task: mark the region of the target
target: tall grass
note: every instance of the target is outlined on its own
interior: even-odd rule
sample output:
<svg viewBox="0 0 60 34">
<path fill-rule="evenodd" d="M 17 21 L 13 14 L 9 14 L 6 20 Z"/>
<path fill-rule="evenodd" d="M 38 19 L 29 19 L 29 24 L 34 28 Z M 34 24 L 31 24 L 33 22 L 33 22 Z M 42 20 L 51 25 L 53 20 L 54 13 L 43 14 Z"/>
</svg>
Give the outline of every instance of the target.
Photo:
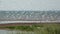
<svg viewBox="0 0 60 34">
<path fill-rule="evenodd" d="M 32 24 L 34 25 L 22 26 L 6 26 L 5 28 L 11 29 L 14 30 L 27 31 L 27 32 L 30 31 L 34 32 L 36 34 L 60 34 L 60 24 Z"/>
</svg>

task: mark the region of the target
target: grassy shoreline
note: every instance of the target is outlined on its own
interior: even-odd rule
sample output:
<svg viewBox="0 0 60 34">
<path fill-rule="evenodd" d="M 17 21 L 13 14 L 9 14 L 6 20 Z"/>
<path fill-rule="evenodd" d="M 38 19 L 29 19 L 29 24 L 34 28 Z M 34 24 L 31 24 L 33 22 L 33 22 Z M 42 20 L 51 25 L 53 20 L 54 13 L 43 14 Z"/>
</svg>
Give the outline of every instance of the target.
<svg viewBox="0 0 60 34">
<path fill-rule="evenodd" d="M 31 24 L 33 25 L 23 26 L 24 25 L 16 26 L 7 26 L 3 27 L 1 26 L 0 28 L 6 28 L 11 30 L 15 30 L 28 31 L 38 31 L 36 32 L 48 34 L 50 33 L 51 34 L 60 34 L 60 24 Z"/>
</svg>

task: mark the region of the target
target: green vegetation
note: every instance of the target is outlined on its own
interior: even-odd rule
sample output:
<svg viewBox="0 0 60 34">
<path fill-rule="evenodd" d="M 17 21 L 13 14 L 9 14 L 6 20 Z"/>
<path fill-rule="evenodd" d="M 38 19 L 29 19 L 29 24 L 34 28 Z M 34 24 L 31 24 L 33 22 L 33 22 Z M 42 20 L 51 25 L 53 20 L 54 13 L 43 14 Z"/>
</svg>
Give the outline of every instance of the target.
<svg viewBox="0 0 60 34">
<path fill-rule="evenodd" d="M 28 31 L 32 31 L 36 33 L 34 34 L 60 34 L 60 24 L 31 24 L 33 25 L 23 26 L 19 25 L 21 26 L 6 26 L 3 28 L 13 29 L 11 30 L 15 30 Z"/>
</svg>

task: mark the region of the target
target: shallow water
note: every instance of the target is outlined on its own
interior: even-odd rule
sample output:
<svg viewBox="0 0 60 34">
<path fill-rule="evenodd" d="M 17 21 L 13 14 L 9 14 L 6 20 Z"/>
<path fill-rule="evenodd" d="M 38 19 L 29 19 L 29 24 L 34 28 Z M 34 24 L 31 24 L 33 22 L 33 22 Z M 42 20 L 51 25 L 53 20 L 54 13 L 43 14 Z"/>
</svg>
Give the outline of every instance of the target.
<svg viewBox="0 0 60 34">
<path fill-rule="evenodd" d="M 14 31 L 10 30 L 0 30 L 0 34 L 34 34 L 34 32 L 28 31 L 29 32 L 25 31 L 20 31 L 12 30 Z"/>
<path fill-rule="evenodd" d="M 49 22 L 47 23 L 52 23 L 56 22 L 59 23 L 60 21 L 0 21 L 0 24 L 4 24 L 11 23 L 44 23 Z"/>
</svg>

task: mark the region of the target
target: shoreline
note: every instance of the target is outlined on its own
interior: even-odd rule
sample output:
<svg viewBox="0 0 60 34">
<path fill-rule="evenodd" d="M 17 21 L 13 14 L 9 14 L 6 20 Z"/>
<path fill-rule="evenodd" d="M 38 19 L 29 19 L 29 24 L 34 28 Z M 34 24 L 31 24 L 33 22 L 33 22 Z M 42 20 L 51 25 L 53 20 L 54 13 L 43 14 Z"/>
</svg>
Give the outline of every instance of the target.
<svg viewBox="0 0 60 34">
<path fill-rule="evenodd" d="M 0 21 L 0 24 L 4 24 L 11 23 L 60 23 L 60 21 Z"/>
<path fill-rule="evenodd" d="M 12 24 L 8 25 L 10 24 L 6 25 L 0 26 L 0 30 L 16 30 L 27 31 L 33 31 L 37 30 L 41 28 L 50 28 L 48 29 L 52 28 L 52 26 L 55 28 L 59 28 L 60 26 L 60 24 L 55 24 L 57 23 L 53 24 L 48 24 L 44 23 L 46 24 L 18 24 L 20 25 L 16 24 L 18 25 L 14 24 Z"/>
</svg>

